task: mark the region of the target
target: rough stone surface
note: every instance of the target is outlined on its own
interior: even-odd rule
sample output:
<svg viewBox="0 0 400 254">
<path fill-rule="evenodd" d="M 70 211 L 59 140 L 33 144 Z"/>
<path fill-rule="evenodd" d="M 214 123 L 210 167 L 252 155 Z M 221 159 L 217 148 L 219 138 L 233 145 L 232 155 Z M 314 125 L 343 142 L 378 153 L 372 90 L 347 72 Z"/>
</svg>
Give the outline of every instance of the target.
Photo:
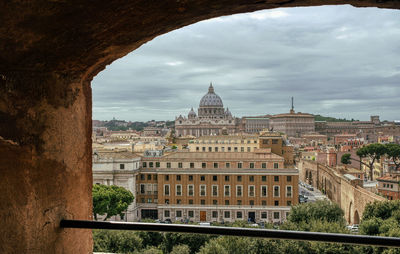
<svg viewBox="0 0 400 254">
<path fill-rule="evenodd" d="M 89 230 L 63 230 L 58 227 L 60 218 L 91 219 L 91 97 L 90 80 L 108 64 L 134 50 L 146 42 L 161 34 L 208 18 L 269 8 L 334 4 L 350 4 L 361 7 L 374 6 L 384 8 L 400 8 L 400 2 L 392 0 L 333 1 L 311 0 L 218 0 L 167 0 L 161 1 L 117 0 L 82 1 L 74 0 L 0 1 L 0 194 L 0 253 L 90 253 L 92 246 Z"/>
</svg>

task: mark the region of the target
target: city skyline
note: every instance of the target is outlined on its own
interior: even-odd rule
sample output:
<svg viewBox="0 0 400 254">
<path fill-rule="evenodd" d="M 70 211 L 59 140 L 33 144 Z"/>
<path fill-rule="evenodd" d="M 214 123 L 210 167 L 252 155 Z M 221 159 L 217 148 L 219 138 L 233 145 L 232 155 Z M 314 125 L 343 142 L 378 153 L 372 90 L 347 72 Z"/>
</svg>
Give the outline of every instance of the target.
<svg viewBox="0 0 400 254">
<path fill-rule="evenodd" d="M 320 115 L 351 119 L 368 120 L 370 115 L 380 115 L 382 120 L 399 120 L 398 99 L 400 92 L 398 82 L 400 75 L 399 54 L 400 36 L 399 23 L 396 11 L 371 8 L 358 9 L 348 6 L 324 6 L 320 7 L 276 9 L 216 18 L 194 24 L 156 38 L 130 54 L 109 66 L 92 81 L 93 95 L 93 119 L 99 120 L 122 119 L 129 121 L 166 120 L 174 120 L 176 116 L 185 115 L 192 107 L 197 110 L 198 102 L 205 93 L 209 83 L 213 82 L 216 93 L 224 100 L 224 106 L 229 108 L 234 116 L 276 114 L 288 112 L 291 106 L 290 97 L 295 96 L 295 110 Z"/>
</svg>

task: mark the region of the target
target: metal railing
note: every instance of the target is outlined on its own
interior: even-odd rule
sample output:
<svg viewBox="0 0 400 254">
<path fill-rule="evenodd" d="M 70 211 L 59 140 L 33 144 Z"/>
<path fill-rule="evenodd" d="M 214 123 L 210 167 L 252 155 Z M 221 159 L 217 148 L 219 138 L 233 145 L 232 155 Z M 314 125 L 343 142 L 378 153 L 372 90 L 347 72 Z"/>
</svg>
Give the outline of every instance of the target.
<svg viewBox="0 0 400 254">
<path fill-rule="evenodd" d="M 99 221 L 77 220 L 61 220 L 60 225 L 61 228 L 99 229 L 120 230 L 146 231 L 161 232 L 193 233 L 200 234 L 206 234 L 230 236 L 241 236 L 262 238 L 292 240 L 313 241 L 335 243 L 388 247 L 400 247 L 400 238 L 392 237 L 373 236 L 348 234 L 330 233 L 313 232 L 295 231 L 252 228 L 224 227 L 216 226 L 205 226 L 181 224 L 144 223 L 136 222 L 109 222 Z"/>
</svg>

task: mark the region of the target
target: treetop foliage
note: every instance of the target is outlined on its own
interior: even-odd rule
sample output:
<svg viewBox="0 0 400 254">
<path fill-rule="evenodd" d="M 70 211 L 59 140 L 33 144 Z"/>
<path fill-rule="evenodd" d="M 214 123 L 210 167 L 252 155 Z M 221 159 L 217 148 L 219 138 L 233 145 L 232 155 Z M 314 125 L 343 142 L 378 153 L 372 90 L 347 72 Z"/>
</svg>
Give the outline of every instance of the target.
<svg viewBox="0 0 400 254">
<path fill-rule="evenodd" d="M 97 215 L 106 215 L 105 220 L 106 220 L 113 216 L 118 215 L 122 218 L 124 217 L 124 213 L 130 204 L 133 202 L 134 198 L 133 194 L 129 191 L 122 187 L 113 185 L 110 186 L 99 184 L 94 185 L 92 190 L 93 202 L 93 211 L 94 217 L 97 221 Z"/>
<path fill-rule="evenodd" d="M 344 218 L 343 220 L 344 213 L 338 205 L 329 201 L 319 201 L 312 203 L 308 203 L 300 204 L 296 206 L 292 207 L 292 209 L 289 215 L 288 221 L 294 223 L 298 224 L 305 223 L 309 223 L 313 220 L 318 220 L 330 222 L 336 222 L 342 224 L 344 223 Z"/>
</svg>

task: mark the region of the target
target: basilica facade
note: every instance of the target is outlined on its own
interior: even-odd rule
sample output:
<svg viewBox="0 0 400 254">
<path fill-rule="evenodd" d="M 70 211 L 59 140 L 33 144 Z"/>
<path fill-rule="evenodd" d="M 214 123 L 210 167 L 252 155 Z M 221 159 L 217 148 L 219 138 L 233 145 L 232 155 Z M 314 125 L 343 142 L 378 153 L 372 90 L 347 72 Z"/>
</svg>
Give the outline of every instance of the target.
<svg viewBox="0 0 400 254">
<path fill-rule="evenodd" d="M 208 135 L 212 135 L 233 134 L 238 132 L 238 119 L 232 116 L 232 115 L 228 108 L 225 110 L 222 100 L 214 91 L 214 88 L 211 83 L 208 89 L 208 93 L 203 96 L 200 102 L 197 115 L 192 107 L 187 117 L 181 115 L 175 119 L 175 133 L 176 137 L 191 135 L 196 137 Z"/>
</svg>

